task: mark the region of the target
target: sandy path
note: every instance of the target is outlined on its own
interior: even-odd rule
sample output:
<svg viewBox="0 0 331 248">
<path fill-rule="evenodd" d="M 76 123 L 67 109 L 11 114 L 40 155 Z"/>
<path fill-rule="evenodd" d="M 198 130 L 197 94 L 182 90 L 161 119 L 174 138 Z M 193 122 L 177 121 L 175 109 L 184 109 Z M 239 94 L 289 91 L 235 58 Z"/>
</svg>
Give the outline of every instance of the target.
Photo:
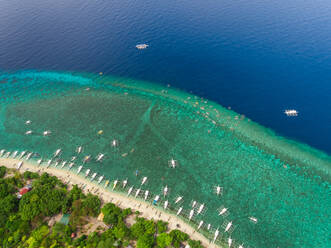
<svg viewBox="0 0 331 248">
<path fill-rule="evenodd" d="M 26 162 L 25 160 L 21 160 L 10 158 L 0 158 L 0 166 L 3 165 L 9 168 L 15 168 L 20 161 L 23 161 L 23 165 L 20 169 L 20 172 L 28 171 L 41 173 L 46 172 L 57 177 L 70 186 L 76 184 L 80 187 L 86 185 L 83 190 L 86 193 L 90 192 L 99 196 L 104 203 L 111 202 L 122 208 L 131 208 L 133 212 L 138 210 L 143 218 L 149 219 L 160 220 L 168 222 L 168 227 L 171 229 L 178 229 L 190 235 L 190 238 L 196 240 L 200 240 L 203 246 L 211 248 L 217 248 L 218 246 L 210 243 L 210 241 L 204 236 L 182 220 L 171 214 L 161 211 L 150 204 L 131 197 L 127 197 L 119 193 L 107 191 L 103 187 L 99 187 L 93 183 L 73 173 L 68 171 L 50 167 L 48 168 L 41 166 L 39 167 L 30 162 Z M 176 227 L 178 223 L 180 227 Z"/>
</svg>

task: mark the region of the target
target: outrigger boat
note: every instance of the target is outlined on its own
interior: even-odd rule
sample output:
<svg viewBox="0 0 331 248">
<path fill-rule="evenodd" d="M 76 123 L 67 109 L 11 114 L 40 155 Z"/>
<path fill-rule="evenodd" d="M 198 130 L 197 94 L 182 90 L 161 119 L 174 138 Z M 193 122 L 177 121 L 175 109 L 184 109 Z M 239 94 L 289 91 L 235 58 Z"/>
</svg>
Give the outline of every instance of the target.
<svg viewBox="0 0 331 248">
<path fill-rule="evenodd" d="M 131 186 L 128 191 L 128 195 L 127 193 L 128 197 L 131 193 L 133 189 L 133 186 Z"/>
<path fill-rule="evenodd" d="M 108 179 L 105 183 L 105 187 L 107 187 L 108 186 L 110 181 Z"/>
<path fill-rule="evenodd" d="M 199 230 L 202 226 L 204 222 L 203 221 L 202 219 L 199 224 L 197 229 Z"/>
<path fill-rule="evenodd" d="M 92 182 L 94 180 L 97 175 L 97 173 L 94 173 L 91 178 Z"/>
<path fill-rule="evenodd" d="M 61 167 L 62 169 L 67 163 L 67 161 L 63 161 Z"/>
<path fill-rule="evenodd" d="M 217 228 L 214 234 L 213 242 L 214 244 L 219 235 L 219 229 Z"/>
<path fill-rule="evenodd" d="M 144 200 L 147 200 L 149 193 L 149 191 L 147 189 L 145 192 Z"/>
<path fill-rule="evenodd" d="M 196 206 L 197 202 L 195 201 L 193 201 L 192 204 L 192 208 L 194 208 Z"/>
<path fill-rule="evenodd" d="M 26 151 L 22 151 L 19 157 L 17 158 L 19 159 L 23 158 L 23 157 L 26 153 Z"/>
<path fill-rule="evenodd" d="M 177 164 L 177 161 L 173 159 L 171 159 L 168 163 L 168 165 L 172 168 L 176 168 Z"/>
<path fill-rule="evenodd" d="M 100 176 L 98 180 L 98 184 L 100 184 L 104 177 L 105 176 Z"/>
<path fill-rule="evenodd" d="M 160 197 L 161 196 L 157 195 L 156 196 L 153 201 L 153 205 L 157 205 L 156 204 Z"/>
<path fill-rule="evenodd" d="M 141 185 L 142 185 L 147 181 L 147 177 L 143 177 Z"/>
<path fill-rule="evenodd" d="M 47 136 L 51 134 L 51 131 L 47 130 L 43 132 L 43 136 Z"/>
<path fill-rule="evenodd" d="M 25 132 L 25 135 L 31 135 L 32 134 L 32 130 L 29 130 Z"/>
<path fill-rule="evenodd" d="M 189 220 L 191 220 L 194 214 L 194 210 L 192 209 L 189 214 Z"/>
<path fill-rule="evenodd" d="M 176 215 L 178 216 L 181 212 L 183 208 L 181 207 L 180 207 L 177 212 Z"/>
<path fill-rule="evenodd" d="M 97 157 L 96 160 L 96 161 L 100 162 L 103 158 L 104 156 L 105 155 L 100 153 Z"/>
<path fill-rule="evenodd" d="M 15 151 L 12 155 L 13 158 L 15 158 L 18 152 L 19 151 Z"/>
<path fill-rule="evenodd" d="M 166 185 L 163 190 L 163 193 L 164 197 L 167 195 L 168 191 L 168 187 Z"/>
<path fill-rule="evenodd" d="M 52 161 L 52 159 L 50 159 L 49 161 L 48 159 L 47 168 L 51 165 Z"/>
<path fill-rule="evenodd" d="M 86 174 L 85 172 L 85 177 L 87 177 L 89 175 L 90 171 L 90 169 L 87 169 Z"/>
<path fill-rule="evenodd" d="M 0 152 L 0 156 L 3 156 L 5 152 L 5 150 L 3 148 Z"/>
<path fill-rule="evenodd" d="M 252 216 L 248 218 L 255 224 L 258 222 L 258 219 L 255 217 Z"/>
<path fill-rule="evenodd" d="M 112 190 L 114 190 L 118 182 L 117 178 L 114 182 Z"/>
<path fill-rule="evenodd" d="M 29 160 L 33 154 L 32 152 L 28 154 L 26 158 L 26 160 Z"/>
<path fill-rule="evenodd" d="M 204 204 L 201 204 L 197 212 L 197 214 L 200 214 L 204 208 Z"/>
<path fill-rule="evenodd" d="M 83 167 L 84 166 L 79 166 L 78 171 L 77 169 L 77 174 L 79 174 Z"/>
<path fill-rule="evenodd" d="M 54 154 L 54 157 L 56 157 L 60 154 L 62 150 L 61 149 L 57 149 Z"/>
<path fill-rule="evenodd" d="M 79 155 L 82 151 L 82 146 L 79 146 L 76 151 L 77 151 L 77 152 Z"/>
<path fill-rule="evenodd" d="M 225 232 L 228 232 L 232 226 L 232 221 L 228 223 L 225 228 Z"/>
<path fill-rule="evenodd" d="M 229 248 L 230 248 L 232 244 L 232 240 L 230 236 L 228 239 L 228 244 Z"/>
<path fill-rule="evenodd" d="M 10 155 L 11 153 L 12 152 L 8 151 L 5 156 L 7 159 Z"/>
<path fill-rule="evenodd" d="M 74 165 L 74 163 L 72 161 L 69 165 L 69 169 L 71 169 Z"/>
<path fill-rule="evenodd" d="M 164 203 L 164 209 L 167 209 L 168 205 L 168 201 L 167 199 Z"/>
<path fill-rule="evenodd" d="M 175 203 L 176 204 L 181 201 L 183 197 L 181 196 L 180 196 L 176 198 Z"/>
<path fill-rule="evenodd" d="M 126 178 L 123 182 L 123 188 L 125 188 L 127 184 L 128 180 Z"/>
<path fill-rule="evenodd" d="M 20 161 L 17 166 L 17 170 L 18 170 L 22 167 L 23 163 L 24 162 Z"/>
<path fill-rule="evenodd" d="M 219 213 L 218 215 L 220 215 L 218 216 L 222 215 L 226 213 L 228 209 L 226 208 L 222 208 Z"/>
<path fill-rule="evenodd" d="M 141 190 L 140 188 L 138 189 L 137 190 L 135 196 L 136 198 L 138 196 Z"/>
<path fill-rule="evenodd" d="M 39 167 L 42 162 L 42 159 L 39 159 L 37 162 L 37 164 Z"/>
</svg>

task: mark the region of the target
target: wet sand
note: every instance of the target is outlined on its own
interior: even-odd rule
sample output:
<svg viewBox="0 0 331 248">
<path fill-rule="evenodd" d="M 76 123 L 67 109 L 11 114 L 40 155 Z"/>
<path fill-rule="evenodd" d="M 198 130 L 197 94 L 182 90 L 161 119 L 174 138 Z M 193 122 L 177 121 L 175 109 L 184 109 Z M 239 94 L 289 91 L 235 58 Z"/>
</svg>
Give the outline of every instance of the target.
<svg viewBox="0 0 331 248">
<path fill-rule="evenodd" d="M 186 233 L 194 240 L 200 240 L 205 247 L 214 248 L 218 247 L 217 245 L 213 244 L 204 236 L 182 220 L 171 214 L 162 211 L 150 204 L 131 197 L 127 197 L 119 193 L 109 191 L 100 186 L 100 187 L 89 181 L 77 175 L 72 172 L 51 167 L 47 168 L 42 166 L 35 165 L 31 162 L 26 162 L 25 160 L 21 160 L 10 158 L 0 158 L 0 166 L 5 166 L 8 168 L 12 168 L 16 169 L 17 165 L 20 161 L 23 161 L 23 166 L 18 170 L 22 173 L 26 171 L 36 172 L 41 173 L 46 172 L 51 175 L 56 176 L 69 186 L 77 184 L 86 193 L 90 192 L 91 193 L 97 195 L 102 199 L 103 203 L 111 202 L 122 208 L 131 208 L 133 212 L 138 211 L 141 213 L 141 217 L 148 219 L 161 220 L 169 223 L 168 226 L 170 230 L 178 229 Z"/>
</svg>

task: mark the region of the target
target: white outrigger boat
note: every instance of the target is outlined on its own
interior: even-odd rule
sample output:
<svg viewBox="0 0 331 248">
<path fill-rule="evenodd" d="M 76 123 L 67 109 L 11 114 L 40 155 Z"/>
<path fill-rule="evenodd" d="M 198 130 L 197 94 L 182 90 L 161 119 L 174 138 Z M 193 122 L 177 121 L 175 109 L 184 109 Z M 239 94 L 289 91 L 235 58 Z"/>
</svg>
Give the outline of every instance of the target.
<svg viewBox="0 0 331 248">
<path fill-rule="evenodd" d="M 80 166 L 79 167 L 77 171 L 77 174 L 79 174 L 83 167 L 82 165 Z"/>
<path fill-rule="evenodd" d="M 0 152 L 0 156 L 3 156 L 5 152 L 5 150 L 3 148 Z"/>
<path fill-rule="evenodd" d="M 219 212 L 218 216 L 219 214 L 219 216 L 225 214 L 226 213 L 228 209 L 226 208 L 222 208 Z"/>
<path fill-rule="evenodd" d="M 118 182 L 117 178 L 114 182 L 112 190 L 114 190 Z"/>
<path fill-rule="evenodd" d="M 163 193 L 164 197 L 167 195 L 168 191 L 168 186 L 166 185 L 163 190 Z"/>
<path fill-rule="evenodd" d="M 67 161 L 63 161 L 61 167 L 62 169 L 67 163 Z"/>
<path fill-rule="evenodd" d="M 189 220 L 191 220 L 194 214 L 194 209 L 193 209 L 191 210 L 190 211 L 189 216 Z"/>
<path fill-rule="evenodd" d="M 31 135 L 32 134 L 32 130 L 29 130 L 25 132 L 25 135 Z"/>
<path fill-rule="evenodd" d="M 222 194 L 223 188 L 218 185 L 218 186 L 215 187 L 215 193 L 218 197 L 219 196 Z"/>
<path fill-rule="evenodd" d="M 228 239 L 228 244 L 229 248 L 231 247 L 232 243 L 232 238 L 230 236 Z"/>
<path fill-rule="evenodd" d="M 113 147 L 119 146 L 118 145 L 118 141 L 114 139 L 111 144 Z"/>
<path fill-rule="evenodd" d="M 89 175 L 90 171 L 90 169 L 87 169 L 85 173 L 85 177 L 87 177 Z"/>
<path fill-rule="evenodd" d="M 97 175 L 97 173 L 94 173 L 91 178 L 92 182 L 94 180 Z"/>
<path fill-rule="evenodd" d="M 140 188 L 138 189 L 137 190 L 135 196 L 136 198 L 138 196 L 141 190 Z"/>
<path fill-rule="evenodd" d="M 47 130 L 43 132 L 43 136 L 47 136 L 51 134 L 51 131 Z"/>
<path fill-rule="evenodd" d="M 250 218 L 249 216 L 250 221 L 254 223 L 255 225 L 258 221 L 259 220 L 255 217 L 251 216 Z"/>
<path fill-rule="evenodd" d="M 29 160 L 33 154 L 31 151 L 27 156 L 26 159 L 27 160 Z"/>
<path fill-rule="evenodd" d="M 228 232 L 232 226 L 232 221 L 228 223 L 225 228 L 225 232 Z"/>
<path fill-rule="evenodd" d="M 37 162 L 37 164 L 39 167 L 42 162 L 42 159 L 39 159 Z"/>
<path fill-rule="evenodd" d="M 219 235 L 219 231 L 218 227 L 215 231 L 213 241 L 212 241 L 214 244 Z"/>
<path fill-rule="evenodd" d="M 180 207 L 177 212 L 176 215 L 178 216 L 181 212 L 183 208 L 184 207 Z"/>
<path fill-rule="evenodd" d="M 14 154 L 13 152 L 12 156 L 14 159 L 18 153 L 18 151 L 14 151 Z"/>
<path fill-rule="evenodd" d="M 184 198 L 182 196 L 178 196 L 175 201 L 175 205 L 176 204 L 182 200 Z"/>
<path fill-rule="evenodd" d="M 104 154 L 101 154 L 101 153 L 97 156 L 96 161 L 100 162 L 104 157 Z"/>
<path fill-rule="evenodd" d="M 33 122 L 30 120 L 28 120 L 24 123 L 27 125 L 31 124 Z"/>
<path fill-rule="evenodd" d="M 24 162 L 20 161 L 17 166 L 17 170 L 18 170 L 22 167 L 23 163 Z"/>
<path fill-rule="evenodd" d="M 83 146 L 78 146 L 80 147 L 77 147 L 76 151 L 79 155 L 81 153 L 83 148 L 81 147 Z"/>
<path fill-rule="evenodd" d="M 54 167 L 57 167 L 59 163 L 59 161 L 56 161 L 54 165 Z"/>
<path fill-rule="evenodd" d="M 237 247 L 239 248 L 244 248 L 243 244 L 242 244 Z"/>
<path fill-rule="evenodd" d="M 12 152 L 8 151 L 5 156 L 7 159 L 10 155 L 11 153 Z"/>
<path fill-rule="evenodd" d="M 131 186 L 128 191 L 128 195 L 127 193 L 128 197 L 131 193 L 133 189 L 133 186 Z"/>
<path fill-rule="evenodd" d="M 124 180 L 122 186 L 123 184 L 123 188 L 125 188 L 127 184 L 128 180 L 126 179 Z"/>
<path fill-rule="evenodd" d="M 147 177 L 143 177 L 141 185 L 144 185 L 147 180 Z"/>
<path fill-rule="evenodd" d="M 59 154 L 60 156 L 60 154 L 62 150 L 61 149 L 57 149 L 54 154 L 54 157 L 57 157 Z"/>
<path fill-rule="evenodd" d="M 17 158 L 19 159 L 23 158 L 23 157 L 26 153 L 26 151 L 22 151 L 19 157 Z"/>
<path fill-rule="evenodd" d="M 177 161 L 172 158 L 168 163 L 169 167 L 174 168 L 178 167 L 177 166 Z"/>
<path fill-rule="evenodd" d="M 169 203 L 167 199 L 164 203 L 164 209 L 167 209 Z"/>
<path fill-rule="evenodd" d="M 207 226 L 207 230 L 210 230 L 211 226 L 211 224 L 208 224 Z"/>
<path fill-rule="evenodd" d="M 104 177 L 103 175 L 101 176 L 100 176 L 98 180 L 98 184 L 100 184 Z"/>
<path fill-rule="evenodd" d="M 144 196 L 144 200 L 146 201 L 148 197 L 149 193 L 148 189 L 147 191 L 146 189 Z"/>
<path fill-rule="evenodd" d="M 197 229 L 199 230 L 202 226 L 204 222 L 202 219 L 199 224 Z"/>
<path fill-rule="evenodd" d="M 204 207 L 204 203 L 202 204 L 201 204 L 197 212 L 197 214 L 199 214 L 203 211 Z"/>
<path fill-rule="evenodd" d="M 51 165 L 52 161 L 52 159 L 51 159 L 49 160 L 48 160 L 47 164 L 47 168 Z"/>
<path fill-rule="evenodd" d="M 194 208 L 197 204 L 196 200 L 195 202 L 194 200 L 192 203 L 192 208 Z"/>
</svg>

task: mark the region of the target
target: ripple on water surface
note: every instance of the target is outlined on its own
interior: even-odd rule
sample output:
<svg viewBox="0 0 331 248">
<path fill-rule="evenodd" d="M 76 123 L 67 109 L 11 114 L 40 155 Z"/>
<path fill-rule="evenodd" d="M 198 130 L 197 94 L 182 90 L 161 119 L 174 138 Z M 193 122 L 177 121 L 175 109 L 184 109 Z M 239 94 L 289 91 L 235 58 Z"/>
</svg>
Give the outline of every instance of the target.
<svg viewBox="0 0 331 248">
<path fill-rule="evenodd" d="M 128 178 L 129 183 L 137 188 L 148 189 L 155 194 L 162 194 L 162 188 L 167 185 L 169 189 L 168 201 L 175 210 L 182 206 L 184 215 L 188 215 L 194 200 L 201 204 L 205 204 L 204 212 L 193 217 L 196 223 L 203 219 L 205 224 L 211 223 L 212 229 L 220 228 L 223 239 L 231 235 L 222 228 L 231 220 L 234 228 L 231 234 L 237 245 L 243 243 L 252 247 L 330 247 L 330 212 L 327 206 L 331 206 L 330 193 L 330 157 L 305 145 L 276 136 L 273 132 L 260 126 L 241 115 L 223 108 L 215 103 L 178 91 L 143 82 L 111 77 L 70 73 L 24 71 L 16 73 L 0 75 L 0 147 L 9 150 L 19 149 L 37 152 L 44 157 L 51 157 L 56 149 L 63 148 L 62 158 L 69 160 L 74 155 L 77 147 L 82 146 L 84 151 L 78 155 L 76 165 L 81 164 L 84 156 L 92 155 L 92 161 L 84 165 L 84 170 L 90 168 L 110 180 Z M 223 187 L 223 194 L 219 197 L 213 192 L 216 185 Z M 229 209 L 226 216 L 218 216 L 218 210 L 223 206 Z M 170 168 L 167 163 L 173 158 L 177 161 L 177 168 Z M 102 162 L 96 162 L 95 157 L 100 153 L 106 154 Z M 183 196 L 183 201 L 175 205 L 174 200 L 178 196 Z M 143 175 L 148 177 L 147 183 L 140 186 Z M 45 137 L 41 134 L 46 130 L 51 130 L 51 135 Z M 259 221 L 255 224 L 248 218 L 253 216 Z M 24 135 L 27 130 L 32 130 L 32 135 Z M 112 140 L 116 140 L 118 145 L 112 146 Z M 26 120 L 32 120 L 30 125 L 25 124 Z M 139 174 L 135 175 L 137 169 Z"/>
</svg>

